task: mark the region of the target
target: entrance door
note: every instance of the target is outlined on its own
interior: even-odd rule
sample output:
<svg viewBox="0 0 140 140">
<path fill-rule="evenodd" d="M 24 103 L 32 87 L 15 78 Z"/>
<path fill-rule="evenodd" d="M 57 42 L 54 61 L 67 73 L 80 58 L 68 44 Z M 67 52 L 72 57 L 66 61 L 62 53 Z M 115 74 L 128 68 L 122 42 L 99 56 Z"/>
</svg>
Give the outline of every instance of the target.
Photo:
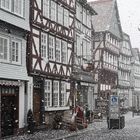
<svg viewBox="0 0 140 140">
<path fill-rule="evenodd" d="M 14 128 L 15 130 L 18 126 L 19 125 L 15 122 L 18 122 L 15 120 L 18 120 L 18 110 L 17 106 L 18 108 L 17 96 L 11 95 L 13 96 L 6 96 L 2 95 L 1 100 L 2 101 L 1 108 L 1 125 L 2 133 L 2 137 L 4 136 L 13 135 L 14 133 Z"/>
<path fill-rule="evenodd" d="M 33 98 L 33 110 L 34 118 L 36 122 L 36 125 L 39 125 L 40 123 L 40 116 L 41 112 L 40 114 L 41 109 L 40 111 L 41 107 L 40 104 L 41 104 L 40 100 L 41 101 L 40 93 L 40 89 L 34 89 L 34 91 L 33 95 L 34 93 Z"/>
</svg>

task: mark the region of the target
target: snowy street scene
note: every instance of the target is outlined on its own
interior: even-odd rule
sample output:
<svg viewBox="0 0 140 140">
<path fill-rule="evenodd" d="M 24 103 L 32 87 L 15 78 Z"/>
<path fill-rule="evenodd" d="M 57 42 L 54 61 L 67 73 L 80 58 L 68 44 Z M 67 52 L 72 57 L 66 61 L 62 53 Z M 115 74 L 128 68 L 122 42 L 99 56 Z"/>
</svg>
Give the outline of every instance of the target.
<svg viewBox="0 0 140 140">
<path fill-rule="evenodd" d="M 140 0 L 61 0 L 0 0 L 0 139 L 5 140 L 140 140 L 140 49 L 140 7 Z"/>
<path fill-rule="evenodd" d="M 88 126 L 88 128 L 81 130 L 73 131 L 63 130 L 65 129 L 57 130 L 46 130 L 38 132 L 36 132 L 33 134 L 27 135 L 29 134 L 25 134 L 21 136 L 17 136 L 9 138 L 6 139 L 9 140 L 94 140 L 92 139 L 97 140 L 139 140 L 140 138 L 140 126 L 139 128 L 140 122 L 140 116 L 135 116 L 133 117 L 131 112 L 128 112 L 125 116 L 126 120 L 125 127 L 124 129 L 111 129 L 111 130 L 107 128 L 107 124 L 106 119 L 100 120 L 96 120 Z"/>
</svg>

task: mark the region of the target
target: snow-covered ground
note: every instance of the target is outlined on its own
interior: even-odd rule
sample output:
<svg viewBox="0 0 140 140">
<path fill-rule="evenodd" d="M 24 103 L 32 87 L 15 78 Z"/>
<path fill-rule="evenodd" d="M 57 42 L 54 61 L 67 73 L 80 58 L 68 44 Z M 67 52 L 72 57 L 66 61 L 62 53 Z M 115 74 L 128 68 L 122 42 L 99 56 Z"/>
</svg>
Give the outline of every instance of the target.
<svg viewBox="0 0 140 140">
<path fill-rule="evenodd" d="M 27 134 L 21 136 L 17 136 L 5 139 L 6 140 L 140 140 L 140 116 L 136 116 L 136 115 L 133 117 L 131 112 L 127 112 L 129 113 L 125 114 L 125 128 L 123 129 L 118 129 L 108 130 L 107 127 L 106 119 L 102 120 L 104 121 L 93 122 L 93 123 L 89 125 L 87 129 L 80 130 L 74 131 L 76 132 L 71 132 L 67 130 L 48 130 L 37 132 L 31 135 Z"/>
</svg>

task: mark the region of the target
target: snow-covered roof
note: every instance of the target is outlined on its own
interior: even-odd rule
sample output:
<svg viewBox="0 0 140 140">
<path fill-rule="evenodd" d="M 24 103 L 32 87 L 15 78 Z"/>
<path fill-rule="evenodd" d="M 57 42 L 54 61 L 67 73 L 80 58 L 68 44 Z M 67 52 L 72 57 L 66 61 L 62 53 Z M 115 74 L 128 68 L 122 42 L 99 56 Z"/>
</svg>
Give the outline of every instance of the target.
<svg viewBox="0 0 140 140">
<path fill-rule="evenodd" d="M 101 31 L 108 30 L 109 28 L 110 22 L 112 15 L 112 11 L 113 7 L 112 9 L 113 5 L 112 0 L 106 0 L 102 1 L 101 0 L 97 1 L 93 1 L 89 3 L 95 10 L 98 14 L 93 17 L 93 24 L 95 31 L 98 31 L 96 32 Z"/>
<path fill-rule="evenodd" d="M 115 0 L 98 0 L 97 1 L 93 1 L 89 2 L 89 3 L 92 7 L 97 13 L 97 15 L 94 15 L 92 18 L 93 23 L 93 27 L 95 31 L 96 32 L 100 32 L 107 31 L 111 32 L 115 35 L 121 38 L 122 36 L 122 30 L 119 16 L 117 4 Z M 119 26 L 115 29 L 114 28 L 115 26 Z"/>
</svg>

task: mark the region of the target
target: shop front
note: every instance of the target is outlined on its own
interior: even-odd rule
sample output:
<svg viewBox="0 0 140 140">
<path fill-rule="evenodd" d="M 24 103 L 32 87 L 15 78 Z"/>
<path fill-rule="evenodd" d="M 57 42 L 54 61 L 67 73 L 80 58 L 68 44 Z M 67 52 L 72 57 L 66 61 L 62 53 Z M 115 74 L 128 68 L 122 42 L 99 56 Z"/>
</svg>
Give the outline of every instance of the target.
<svg viewBox="0 0 140 140">
<path fill-rule="evenodd" d="M 16 133 L 17 133 L 17 131 L 19 127 L 19 87 L 21 84 L 21 83 L 17 81 L 1 80 L 0 81 L 0 96 L 1 102 L 0 106 L 1 110 L 1 135 L 2 137 L 12 135 Z"/>
</svg>

